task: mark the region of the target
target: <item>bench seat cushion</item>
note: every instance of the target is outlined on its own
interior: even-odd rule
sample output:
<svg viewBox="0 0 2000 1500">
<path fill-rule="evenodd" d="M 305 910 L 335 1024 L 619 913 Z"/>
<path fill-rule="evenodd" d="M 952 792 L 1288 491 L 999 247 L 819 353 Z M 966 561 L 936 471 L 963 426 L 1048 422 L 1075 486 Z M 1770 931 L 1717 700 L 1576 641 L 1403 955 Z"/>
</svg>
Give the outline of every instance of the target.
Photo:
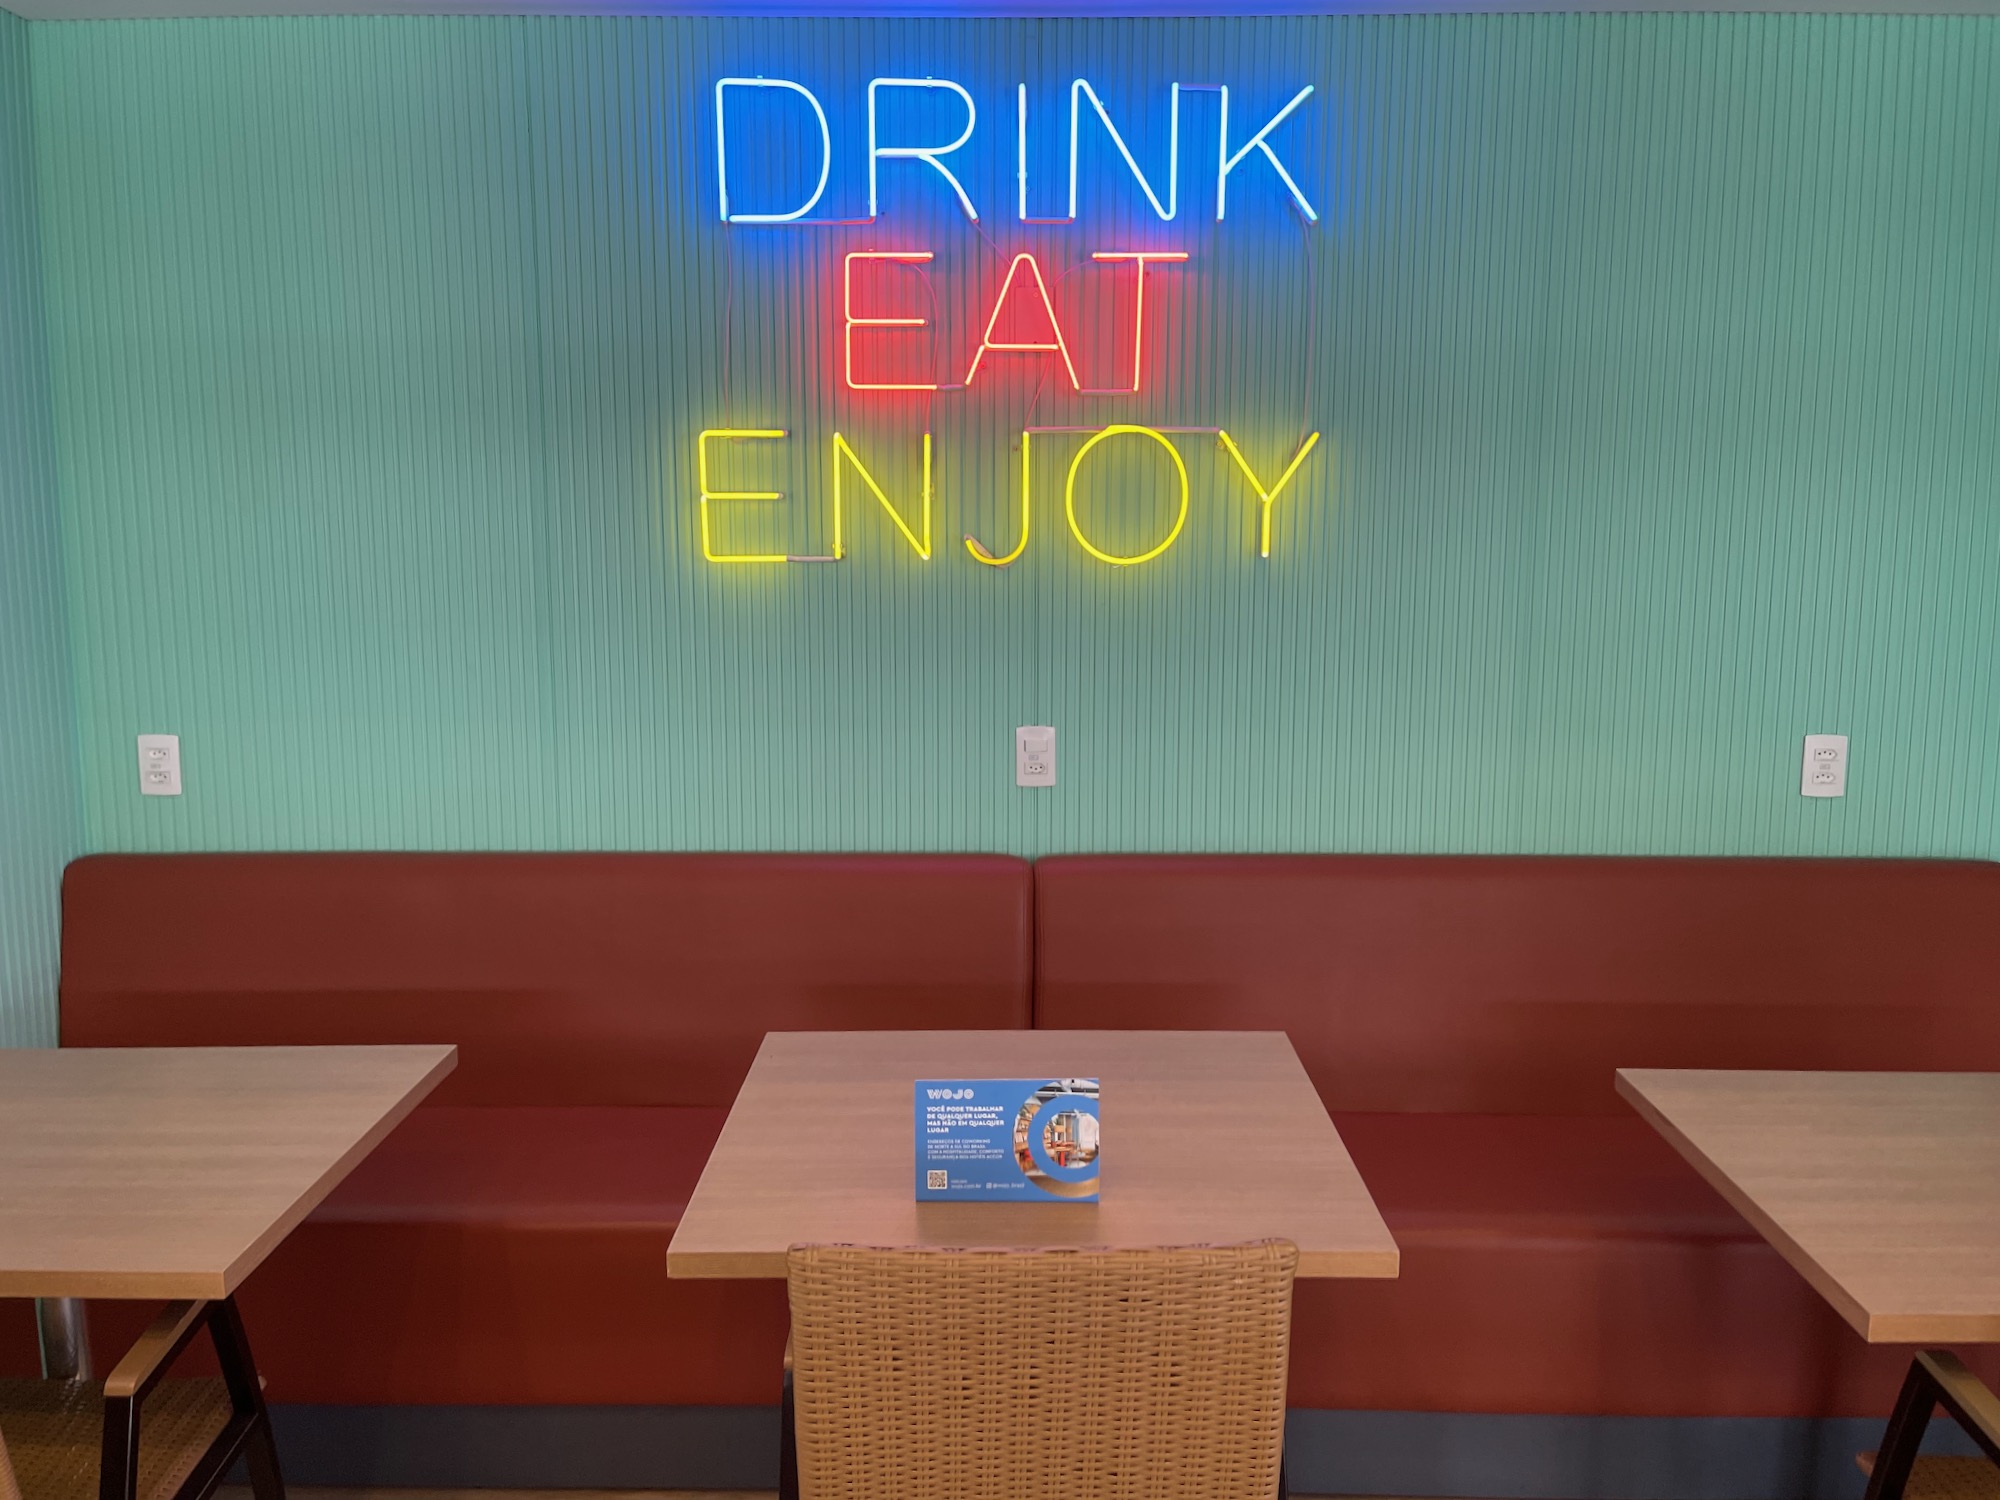
<svg viewBox="0 0 2000 1500">
<path fill-rule="evenodd" d="M 249 1278 L 238 1296 L 272 1402 L 350 1404 L 771 1404 L 777 1402 L 786 1319 L 785 1289 L 776 1282 L 669 1281 L 665 1252 L 727 1113 L 720 1108 L 426 1106 L 407 1118 Z M 94 1302 L 89 1313 L 98 1367 L 108 1368 L 143 1328 L 155 1309 L 146 1303 Z M 0 1303 L 0 1374 L 33 1374 L 35 1347 L 30 1303 Z M 191 1352 L 197 1370 L 209 1365 L 204 1345 Z"/>
<path fill-rule="evenodd" d="M 1299 1289 L 1290 1401 L 1305 1407 L 1675 1415 L 1877 1415 L 1888 1408 L 1908 1351 L 1867 1348 L 1713 1190 L 1637 1117 L 1342 1113 L 1336 1121 L 1404 1254 L 1398 1282 L 1303 1282 Z M 786 1318 L 783 1289 L 775 1282 L 668 1282 L 664 1252 L 726 1114 L 712 1109 L 433 1108 L 415 1113 L 252 1278 L 243 1300 L 275 1399 L 307 1402 L 768 1404 L 775 1400 Z"/>
<path fill-rule="evenodd" d="M 738 1086 L 768 1030 L 1023 1027 L 1030 1021 L 1031 873 L 1025 860 L 979 855 L 647 853 L 337 853 L 92 856 L 70 865 L 65 880 L 60 1031 L 66 1046 L 448 1041 L 459 1046 L 459 1068 L 244 1285 L 241 1302 L 274 1401 L 345 1403 L 770 1403 L 777 1399 L 786 1302 L 779 1284 L 669 1282 L 664 1252 Z M 143 1322 L 144 1307 L 93 1308 L 97 1352 L 113 1359 Z M 24 1326 L 0 1319 L 0 1363 L 20 1364 Z"/>
<path fill-rule="evenodd" d="M 665 1253 L 727 1112 L 709 1108 L 435 1107 L 417 1111 L 255 1272 L 242 1293 L 244 1312 L 273 1401 L 344 1404 L 770 1404 L 777 1401 L 786 1318 L 784 1289 L 777 1283 L 669 1281 Z"/>
<path fill-rule="evenodd" d="M 1732 1209 L 1637 1118 L 1340 1113 L 1335 1121 L 1403 1251 L 1403 1275 L 1396 1282 L 1303 1282 L 1298 1286 L 1290 1402 L 1300 1407 L 1670 1415 L 1881 1415 L 1909 1351 L 1866 1347 Z M 241 1301 L 274 1401 L 367 1404 L 770 1404 L 776 1400 L 787 1310 L 778 1282 L 668 1281 L 664 1253 L 726 1113 L 716 1108 L 429 1108 L 413 1114 L 249 1280 Z M 143 1324 L 146 1308 L 98 1303 L 92 1315 L 100 1362 L 115 1358 Z M 22 1303 L 5 1363 L 17 1374 L 32 1366 L 32 1331 Z M 1989 1378 L 2000 1378 L 1991 1353 L 1966 1351 Z"/>
<path fill-rule="evenodd" d="M 1304 1407 L 1687 1416 L 1879 1416 L 1888 1410 L 1911 1351 L 1865 1344 L 1738 1214 L 1637 1117 L 1338 1113 L 1335 1121 L 1402 1252 L 1402 1275 L 1393 1282 L 1301 1282 L 1296 1295 L 1291 1404 Z M 1991 1378 L 2000 1376 L 1992 1351 L 1964 1351 Z"/>
<path fill-rule="evenodd" d="M 1356 856 L 1081 855 L 1036 864 L 1036 1025 L 1051 1028 L 1283 1029 L 1337 1121 L 1403 1253 L 1398 1281 L 1300 1284 L 1291 1400 L 1305 1407 L 1720 1416 L 1878 1415 L 1887 1410 L 1908 1351 L 1871 1349 L 1617 1097 L 1619 1067 L 1998 1068 L 2000 1057 L 2000 863 L 1934 860 Z"/>
<path fill-rule="evenodd" d="M 307 1221 L 316 1224 L 418 1223 L 514 1224 L 535 1229 L 578 1224 L 677 1225 L 728 1112 L 719 1108 L 645 1107 L 433 1107 L 417 1110 L 343 1181 Z"/>
</svg>

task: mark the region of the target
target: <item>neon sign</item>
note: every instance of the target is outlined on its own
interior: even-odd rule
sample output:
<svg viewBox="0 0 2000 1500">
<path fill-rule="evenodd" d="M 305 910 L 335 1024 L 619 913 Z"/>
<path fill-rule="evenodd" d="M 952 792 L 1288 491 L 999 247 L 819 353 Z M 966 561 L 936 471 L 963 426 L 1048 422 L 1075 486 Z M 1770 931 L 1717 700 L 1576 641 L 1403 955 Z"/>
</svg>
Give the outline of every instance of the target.
<svg viewBox="0 0 2000 1500">
<path fill-rule="evenodd" d="M 783 429 L 710 429 L 702 432 L 697 440 L 700 505 L 700 529 L 704 557 L 711 563 L 785 563 L 788 559 L 785 554 L 723 554 L 715 551 L 710 518 L 711 501 L 775 501 L 783 499 L 782 491 L 717 490 L 711 486 L 709 446 L 712 439 L 782 439 L 788 435 Z"/>
<path fill-rule="evenodd" d="M 855 313 L 853 298 L 853 271 L 856 260 L 919 264 L 929 262 L 934 258 L 932 252 L 897 252 L 857 251 L 848 253 L 843 262 L 844 374 L 846 385 L 853 390 L 899 390 L 906 391 L 937 390 L 937 382 L 861 382 L 855 378 L 854 336 L 857 329 L 876 328 L 918 328 L 928 326 L 928 320 L 922 317 L 860 316 Z"/>
<path fill-rule="evenodd" d="M 727 223 L 781 223 L 801 219 L 818 203 L 825 191 L 830 174 L 832 158 L 831 137 L 826 115 L 816 96 L 803 86 L 792 81 L 755 78 L 725 78 L 715 84 L 717 175 L 722 220 Z M 728 159 L 725 117 L 725 90 L 732 87 L 747 89 L 771 89 L 788 90 L 804 97 L 810 105 L 817 120 L 822 146 L 821 166 L 817 183 L 811 196 L 798 209 L 783 213 L 731 213 L 728 185 Z"/>
<path fill-rule="evenodd" d="M 921 562 L 933 561 L 936 493 L 930 402 L 972 397 L 994 360 L 1039 361 L 1042 383 L 1083 401 L 1144 395 L 1148 291 L 1173 299 L 1192 283 L 1163 273 L 1189 265 L 1190 250 L 1167 247 L 1096 249 L 1052 278 L 1035 249 L 1013 251 L 956 384 L 941 380 L 937 297 L 928 280 L 936 252 L 920 247 L 844 249 L 839 266 L 839 389 L 859 400 L 921 400 L 920 479 L 894 499 L 847 436 L 834 430 L 828 447 L 831 556 L 731 548 L 723 538 L 734 507 L 784 501 L 779 489 L 738 488 L 771 471 L 776 454 L 760 446 L 789 440 L 782 427 L 711 427 L 696 437 L 700 533 L 703 558 L 719 565 L 767 565 L 846 560 L 850 519 L 872 515 Z M 912 172 L 911 184 L 940 192 L 995 250 L 966 181 L 981 114 L 972 91 L 947 78 L 876 77 L 865 85 L 866 219 L 815 217 L 833 180 L 835 133 L 820 97 L 796 79 L 730 76 L 713 83 L 717 212 L 723 226 L 784 226 L 796 230 L 862 229 L 879 223 L 883 172 Z M 1272 556 L 1272 514 L 1281 496 L 1303 490 L 1302 470 L 1320 443 L 1320 432 L 1301 429 L 1286 458 L 1276 459 L 1268 439 L 1256 439 L 1263 474 L 1227 430 L 1121 420 L 1083 427 L 1033 427 L 1020 430 L 1021 467 L 1016 540 L 1003 555 L 968 533 L 963 538 L 968 558 L 985 568 L 1006 568 L 1023 557 L 1034 535 L 1033 436 L 1079 433 L 1062 489 L 1068 537 L 1083 554 L 1110 567 L 1134 567 L 1167 554 L 1187 527 L 1193 487 L 1179 437 L 1212 433 L 1224 476 L 1236 475 L 1254 508 L 1255 557 Z M 1232 177 L 1257 164 L 1248 185 L 1272 192 L 1309 232 L 1320 216 L 1286 160 L 1283 128 L 1315 94 L 1306 83 L 1252 132 L 1232 138 L 1230 87 L 1174 81 L 1166 88 L 1166 157 L 1148 172 L 1110 109 L 1092 81 L 1077 76 L 1068 85 L 1066 218 L 1034 218 L 1028 84 L 1015 87 L 1015 218 L 1021 225 L 1076 226 L 1083 214 L 1081 163 L 1086 142 L 1124 170 L 1161 226 L 1182 222 L 1183 104 L 1189 90 L 1216 94 L 1214 222 L 1225 223 Z M 1134 456 L 1163 449 L 1171 475 L 1172 523 L 1140 550 L 1119 552 L 1088 525 L 1091 486 L 1080 481 L 1113 446 Z M 1051 293 L 1068 275 L 1089 270 L 1081 283 L 1122 313 L 1124 286 L 1131 286 L 1131 348 L 1116 385 L 1085 385 L 1080 370 L 1106 367 L 1094 335 L 1079 352 Z M 731 191 L 731 152 L 753 154 L 752 168 L 776 158 L 763 131 L 787 118 L 817 130 L 819 152 L 810 193 L 772 192 L 761 182 Z M 890 100 L 925 101 L 929 128 L 911 129 Z M 911 367 L 912 343 L 930 347 L 920 369 Z M 911 294 L 929 292 L 927 314 Z M 886 452 L 868 441 L 878 463 Z"/>
<path fill-rule="evenodd" d="M 1190 499 L 1190 487 L 1185 464 L 1178 451 L 1167 437 L 1155 429 L 1131 424 L 1112 424 L 1091 436 L 1082 446 L 1071 463 L 1065 486 L 1065 512 L 1071 532 L 1077 541 L 1090 555 L 1107 564 L 1125 566 L 1146 562 L 1165 552 L 1178 537 L 1186 521 Z M 1151 549 L 1136 555 L 1122 556 L 1102 550 L 1087 537 L 1076 517 L 1076 481 L 1084 459 L 1099 444 L 1120 434 L 1146 437 L 1163 447 L 1172 460 L 1179 482 L 1179 506 L 1175 521 L 1167 536 Z"/>
<path fill-rule="evenodd" d="M 997 353 L 1056 353 L 1060 355 L 1073 391 L 1082 389 L 1045 282 L 1033 255 L 1024 251 L 1011 262 L 979 346 L 965 377 L 964 384 L 969 389 L 977 374 L 980 362 L 989 351 Z M 993 336 L 1023 266 L 1028 268 L 1051 333 L 1051 341 L 996 341 Z"/>
<path fill-rule="evenodd" d="M 833 515 L 834 559 L 839 560 L 846 556 L 842 498 L 842 476 L 844 467 L 852 466 L 921 560 L 929 561 L 931 557 L 932 475 L 932 436 L 927 431 L 922 438 L 921 538 L 920 538 L 838 431 L 833 434 Z"/>
<path fill-rule="evenodd" d="M 826 193 L 834 156 L 832 135 L 823 103 L 810 89 L 796 81 L 758 77 L 724 77 L 714 83 L 719 217 L 723 222 L 741 224 L 798 222 L 805 219 Z M 821 152 L 817 184 L 806 202 L 787 212 L 748 212 L 733 207 L 728 189 L 729 165 L 728 90 L 793 93 L 807 100 L 818 127 Z M 967 219 L 977 222 L 980 217 L 963 183 L 941 159 L 969 145 L 978 123 L 977 105 L 967 88 L 952 80 L 877 77 L 866 88 L 867 199 L 870 222 L 879 215 L 879 168 L 884 160 L 908 160 L 928 166 L 947 183 Z M 1181 151 L 1181 97 L 1184 88 L 1207 87 L 1172 83 L 1169 92 L 1169 152 L 1165 204 L 1134 156 L 1093 85 L 1078 77 L 1070 87 L 1068 199 L 1068 220 L 1030 218 L 1029 123 L 1027 84 L 1017 85 L 1017 218 L 1024 223 L 1070 223 L 1078 219 L 1080 138 L 1085 99 L 1158 218 L 1171 223 L 1178 215 Z M 1227 85 L 1212 86 L 1219 95 L 1215 220 L 1225 219 L 1228 179 L 1254 151 L 1262 154 L 1306 221 L 1317 222 L 1318 214 L 1272 144 L 1272 133 L 1316 91 L 1308 83 L 1234 150 L 1230 149 L 1230 91 Z M 965 125 L 955 140 L 935 146 L 881 143 L 880 96 L 882 90 L 915 90 L 954 93 L 965 106 Z"/>
<path fill-rule="evenodd" d="M 1136 395 L 1140 391 L 1143 365 L 1144 313 L 1144 297 L 1146 274 L 1149 264 L 1185 262 L 1189 258 L 1187 252 L 1117 252 L 1093 252 L 1093 260 L 1102 263 L 1131 262 L 1136 266 L 1134 328 L 1133 380 L 1130 390 Z"/>
<path fill-rule="evenodd" d="M 878 214 L 878 164 L 884 158 L 905 158 L 923 162 L 939 173 L 951 187 L 968 218 L 977 221 L 978 215 L 960 181 L 938 158 L 959 150 L 971 139 L 977 120 L 976 106 L 970 94 L 959 84 L 945 80 L 876 78 L 867 86 L 869 213 L 872 218 Z M 878 143 L 877 92 L 883 88 L 945 90 L 956 93 L 966 105 L 966 124 L 960 135 L 948 145 L 930 147 L 906 146 L 883 146 Z"/>
</svg>

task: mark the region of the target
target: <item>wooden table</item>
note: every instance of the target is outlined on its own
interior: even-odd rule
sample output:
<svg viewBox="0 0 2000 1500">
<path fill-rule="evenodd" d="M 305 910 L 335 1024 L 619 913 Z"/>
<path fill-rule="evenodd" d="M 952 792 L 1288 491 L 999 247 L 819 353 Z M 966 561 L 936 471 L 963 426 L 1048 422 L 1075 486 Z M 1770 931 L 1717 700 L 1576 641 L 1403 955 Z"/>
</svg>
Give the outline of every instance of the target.
<svg viewBox="0 0 2000 1500">
<path fill-rule="evenodd" d="M 1620 1070 L 1617 1089 L 1869 1342 L 2000 1342 L 2000 1075 L 1652 1070 Z"/>
<path fill-rule="evenodd" d="M 103 1384 L 105 1438 L 100 1493 L 108 1500 L 131 1495 L 138 1480 L 138 1408 L 180 1349 L 205 1328 L 214 1339 L 224 1378 L 213 1441 L 194 1463 L 194 1493 L 213 1488 L 239 1453 L 248 1459 L 257 1500 L 280 1500 L 282 1489 L 260 1389 L 232 1293 L 266 1256 L 456 1065 L 456 1048 L 433 1046 L 0 1050 L 0 1297 L 175 1299 Z"/>
<path fill-rule="evenodd" d="M 1394 1277 L 1399 1253 L 1288 1039 L 1281 1033 L 1082 1031 L 771 1033 L 752 1066 L 668 1251 L 668 1271 L 675 1277 L 782 1278 L 793 1243 L 842 1242 L 905 1246 L 1140 1246 L 1285 1238 L 1298 1245 L 1300 1277 Z M 913 1193 L 912 1084 L 920 1078 L 1069 1077 L 1100 1077 L 1105 1148 L 1100 1203 L 916 1203 Z"/>
<path fill-rule="evenodd" d="M 1617 1073 L 1618 1091 L 1870 1342 L 2000 1343 L 2000 1074 L 1787 1072 L 1631 1069 Z M 2000 1462 L 2000 1404 L 1954 1357 L 1933 1350 L 1917 1356 L 1869 1482 L 1872 1500 L 1901 1495 L 1933 1404 L 1942 1405 Z"/>
<path fill-rule="evenodd" d="M 269 1253 L 456 1065 L 456 1048 L 435 1045 L 366 1047 L 31 1049 L 0 1052 L 0 1297 L 215 1298 L 229 1296 Z"/>
</svg>

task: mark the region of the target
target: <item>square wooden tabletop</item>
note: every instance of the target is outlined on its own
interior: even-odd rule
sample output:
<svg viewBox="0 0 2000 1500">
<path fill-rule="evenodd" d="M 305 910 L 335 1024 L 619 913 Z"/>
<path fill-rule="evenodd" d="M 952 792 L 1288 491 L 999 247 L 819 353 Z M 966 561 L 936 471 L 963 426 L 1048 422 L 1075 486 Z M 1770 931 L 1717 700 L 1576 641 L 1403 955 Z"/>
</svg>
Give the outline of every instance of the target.
<svg viewBox="0 0 2000 1500">
<path fill-rule="evenodd" d="M 2000 1342 L 2000 1074 L 1787 1072 L 1631 1069 L 1618 1072 L 1617 1088 L 1868 1341 L 1888 1343 Z"/>
<path fill-rule="evenodd" d="M 902 1246 L 1144 1246 L 1288 1238 L 1300 1248 L 1299 1276 L 1394 1277 L 1399 1253 L 1293 1048 L 1282 1032 L 1001 1031 L 771 1033 L 764 1042 L 671 1243 L 667 1268 L 676 1277 L 783 1278 L 790 1245 L 815 1242 Z M 912 1087 L 919 1078 L 1098 1077 L 1102 1085 L 1103 1171 L 1099 1203 L 916 1203 Z"/>
<path fill-rule="evenodd" d="M 211 1298 L 231 1294 L 272 1249 L 457 1064 L 454 1046 L 390 1046 L 0 1050 L 0 1297 Z"/>
</svg>

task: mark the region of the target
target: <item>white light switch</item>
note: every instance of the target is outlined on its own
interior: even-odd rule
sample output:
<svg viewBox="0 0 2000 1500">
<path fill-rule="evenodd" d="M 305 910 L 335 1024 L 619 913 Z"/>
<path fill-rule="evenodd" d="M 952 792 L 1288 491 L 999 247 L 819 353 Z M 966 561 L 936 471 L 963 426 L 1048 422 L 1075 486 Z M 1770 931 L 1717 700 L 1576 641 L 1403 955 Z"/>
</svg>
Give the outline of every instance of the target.
<svg viewBox="0 0 2000 1500">
<path fill-rule="evenodd" d="M 181 764 L 178 735 L 149 734 L 137 736 L 141 793 L 148 796 L 179 796 L 182 792 Z"/>
<path fill-rule="evenodd" d="M 1055 729 L 1049 726 L 1023 726 L 1016 730 L 1016 787 L 1052 787 L 1056 784 Z"/>
<path fill-rule="evenodd" d="M 1844 735 L 1824 734 L 1810 734 L 1805 737 L 1802 768 L 1801 794 L 1808 797 L 1844 797 L 1848 770 L 1848 737 Z"/>
</svg>

